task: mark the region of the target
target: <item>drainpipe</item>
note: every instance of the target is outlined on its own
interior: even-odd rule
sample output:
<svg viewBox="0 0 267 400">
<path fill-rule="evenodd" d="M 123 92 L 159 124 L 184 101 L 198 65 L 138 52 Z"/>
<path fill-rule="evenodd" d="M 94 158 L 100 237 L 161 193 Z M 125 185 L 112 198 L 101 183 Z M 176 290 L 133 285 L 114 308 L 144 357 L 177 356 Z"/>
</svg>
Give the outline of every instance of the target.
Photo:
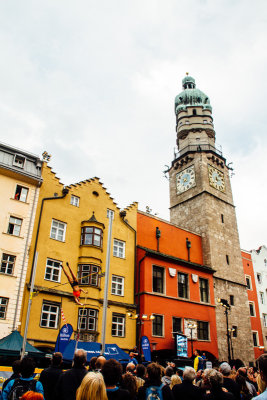
<svg viewBox="0 0 267 400">
<path fill-rule="evenodd" d="M 159 253 L 159 240 L 161 236 L 161 232 L 159 228 L 157 226 L 156 228 L 156 232 L 157 246 L 157 250 Z"/>
<path fill-rule="evenodd" d="M 138 277 L 138 290 L 137 297 L 138 295 L 137 308 L 137 313 L 139 316 L 139 328 L 137 333 L 136 331 L 136 341 L 138 344 L 138 348 L 140 355 L 141 353 L 141 340 L 140 342 L 141 333 L 142 321 L 140 317 L 140 278 L 141 264 L 146 257 L 147 255 L 147 253 L 145 253 L 145 254 L 141 260 L 139 260 Z"/>
<path fill-rule="evenodd" d="M 38 241 L 41 221 L 42 214 L 44 203 L 45 201 L 50 200 L 57 200 L 65 198 L 69 191 L 67 188 L 63 188 L 62 192 L 62 196 L 56 197 L 51 197 L 43 198 L 42 201 L 39 217 L 35 242 L 34 250 L 33 259 L 31 271 L 31 275 L 30 280 L 31 284 L 28 302 L 28 306 L 26 319 L 24 333 L 23 342 L 21 352 L 21 359 L 24 357 L 26 345 L 28 329 L 29 320 L 32 300 L 33 293 L 34 287 L 35 276 L 37 267 L 37 262 L 38 254 L 36 250 Z"/>
<path fill-rule="evenodd" d="M 186 245 L 188 253 L 188 261 L 190 261 L 190 255 L 191 241 L 190 242 L 188 238 L 186 238 Z"/>
</svg>

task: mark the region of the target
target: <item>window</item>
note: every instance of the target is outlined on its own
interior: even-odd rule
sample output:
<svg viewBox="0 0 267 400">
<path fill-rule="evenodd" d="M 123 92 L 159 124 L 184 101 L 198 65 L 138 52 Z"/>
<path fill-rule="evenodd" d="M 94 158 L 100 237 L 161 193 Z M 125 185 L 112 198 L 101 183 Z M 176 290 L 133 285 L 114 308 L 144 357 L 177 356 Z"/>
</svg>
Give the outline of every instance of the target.
<svg viewBox="0 0 267 400">
<path fill-rule="evenodd" d="M 260 273 L 257 273 L 257 280 L 260 285 L 262 282 L 262 277 Z"/>
<path fill-rule="evenodd" d="M 224 223 L 224 216 L 225 215 L 221 214 L 221 222 Z"/>
<path fill-rule="evenodd" d="M 125 242 L 115 239 L 114 238 L 113 249 L 113 256 L 121 258 L 125 258 Z"/>
<path fill-rule="evenodd" d="M 83 331 L 96 331 L 97 329 L 98 314 L 98 310 L 93 309 L 89 308 L 79 308 L 78 328 L 79 329 Z"/>
<path fill-rule="evenodd" d="M 62 222 L 52 219 L 52 223 L 51 227 L 50 238 L 60 241 L 64 241 L 65 239 L 66 228 L 66 224 Z"/>
<path fill-rule="evenodd" d="M 7 308 L 8 304 L 8 298 L 0 297 L 0 319 L 6 319 Z"/>
<path fill-rule="evenodd" d="M 250 316 L 255 316 L 255 311 L 254 302 L 249 302 Z"/>
<path fill-rule="evenodd" d="M 209 286 L 208 279 L 200 278 L 199 277 L 200 293 L 200 298 L 201 302 L 209 302 Z"/>
<path fill-rule="evenodd" d="M 229 257 L 230 256 L 226 255 L 226 263 L 229 265 L 230 264 Z"/>
<path fill-rule="evenodd" d="M 107 218 L 110 218 L 110 216 L 113 220 L 114 218 L 114 211 L 109 209 L 107 209 Z"/>
<path fill-rule="evenodd" d="M 207 322 L 201 321 L 197 321 L 197 336 L 198 340 L 209 340 L 209 323 Z"/>
<path fill-rule="evenodd" d="M 260 302 L 261 304 L 265 304 L 265 300 L 264 293 L 262 292 L 259 293 L 260 298 Z"/>
<path fill-rule="evenodd" d="M 154 313 L 155 319 L 152 320 L 152 335 L 155 336 L 163 336 L 163 316 L 161 315 L 155 315 Z"/>
<path fill-rule="evenodd" d="M 253 331 L 252 333 L 253 339 L 253 343 L 254 347 L 257 347 L 259 345 L 258 342 L 258 333 L 257 331 Z"/>
<path fill-rule="evenodd" d="M 250 290 L 252 289 L 251 281 L 251 277 L 246 275 L 245 277 L 246 281 L 247 289 Z"/>
<path fill-rule="evenodd" d="M 20 232 L 22 223 L 22 219 L 11 216 L 10 215 L 8 229 L 7 233 L 16 236 L 20 236 Z"/>
<path fill-rule="evenodd" d="M 103 233 L 102 229 L 95 227 L 82 227 L 81 240 L 81 245 L 90 245 L 100 247 L 102 247 L 102 243 Z"/>
<path fill-rule="evenodd" d="M 163 289 L 164 283 L 164 268 L 157 266 L 153 266 L 153 289 L 152 287 L 153 292 L 160 293 L 164 293 L 164 287 Z"/>
<path fill-rule="evenodd" d="M 197 113 L 196 109 L 193 109 L 193 115 L 197 115 Z"/>
<path fill-rule="evenodd" d="M 56 282 L 60 282 L 61 274 L 61 265 L 62 263 L 58 261 L 50 259 L 47 259 L 46 263 L 45 278 L 47 280 L 53 281 Z"/>
<path fill-rule="evenodd" d="M 79 207 L 79 202 L 80 198 L 78 196 L 72 195 L 71 196 L 70 204 L 74 206 Z"/>
<path fill-rule="evenodd" d="M 55 304 L 49 303 L 44 302 L 42 307 L 41 316 L 40 326 L 42 327 L 49 328 L 57 329 L 58 327 L 59 313 L 59 305 Z"/>
<path fill-rule="evenodd" d="M 181 318 L 173 317 L 172 320 L 172 329 L 173 333 L 183 332 L 182 331 L 182 320 Z"/>
<path fill-rule="evenodd" d="M 87 264 L 79 264 L 78 267 L 78 278 L 81 285 L 85 285 L 98 286 L 99 284 L 99 273 L 100 267 L 95 265 Z"/>
<path fill-rule="evenodd" d="M 18 168 L 23 168 L 24 166 L 25 161 L 25 157 L 21 155 L 16 154 L 14 157 L 13 164 L 15 166 L 20 167 Z"/>
<path fill-rule="evenodd" d="M 263 314 L 263 323 L 264 327 L 267 327 L 267 314 Z"/>
<path fill-rule="evenodd" d="M 237 326 L 232 326 L 232 335 L 233 337 L 237 337 Z"/>
<path fill-rule="evenodd" d="M 112 275 L 111 292 L 112 294 L 120 296 L 124 296 L 124 278 L 119 276 Z"/>
<path fill-rule="evenodd" d="M 14 199 L 17 200 L 24 202 L 26 202 L 29 189 L 21 186 L 19 185 L 17 185 L 15 193 Z"/>
<path fill-rule="evenodd" d="M 234 295 L 230 295 L 230 305 L 233 306 L 234 306 Z"/>
<path fill-rule="evenodd" d="M 178 296 L 182 298 L 188 298 L 188 275 L 183 273 L 178 272 Z"/>
<path fill-rule="evenodd" d="M 112 336 L 123 337 L 125 336 L 125 316 L 120 314 L 117 314 L 113 313 L 112 316 Z"/>
<path fill-rule="evenodd" d="M 1 266 L 0 272 L 6 274 L 11 275 L 13 274 L 16 257 L 16 256 L 3 253 L 2 255 Z"/>
</svg>

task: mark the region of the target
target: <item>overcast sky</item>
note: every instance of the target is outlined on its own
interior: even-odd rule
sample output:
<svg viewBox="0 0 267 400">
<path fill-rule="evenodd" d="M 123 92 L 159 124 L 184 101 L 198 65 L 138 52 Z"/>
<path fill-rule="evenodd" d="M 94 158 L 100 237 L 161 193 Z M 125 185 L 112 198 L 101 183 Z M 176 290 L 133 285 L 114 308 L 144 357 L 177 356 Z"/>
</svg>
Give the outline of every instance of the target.
<svg viewBox="0 0 267 400">
<path fill-rule="evenodd" d="M 197 87 L 210 97 L 213 113 L 217 144 L 222 146 L 223 153 L 228 162 L 233 162 L 234 174 L 232 184 L 242 248 L 249 250 L 266 243 L 267 214 L 266 209 L 267 136 L 266 131 L 267 87 L 267 5 L 266 0 L 249 1 L 245 0 L 116 0 L 92 1 L 44 0 L 9 0 L 0 2 L 0 140 L 40 155 L 46 149 L 52 156 L 50 164 L 65 185 L 98 175 L 121 208 L 137 200 L 142 211 L 148 206 L 162 218 L 169 219 L 169 196 L 168 181 L 163 175 L 164 166 L 171 164 L 176 140 L 174 106 L 174 98 L 181 90 L 181 82 L 187 71 L 195 78 Z"/>
</svg>

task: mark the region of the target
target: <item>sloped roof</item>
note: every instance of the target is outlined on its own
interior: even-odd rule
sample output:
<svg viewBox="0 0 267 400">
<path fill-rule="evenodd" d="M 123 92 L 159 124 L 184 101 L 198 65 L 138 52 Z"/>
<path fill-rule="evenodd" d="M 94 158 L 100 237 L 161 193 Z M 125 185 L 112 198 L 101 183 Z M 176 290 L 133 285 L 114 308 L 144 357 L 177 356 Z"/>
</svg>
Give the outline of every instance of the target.
<svg viewBox="0 0 267 400">
<path fill-rule="evenodd" d="M 15 356 L 20 355 L 21 350 L 23 342 L 23 338 L 18 331 L 12 331 L 9 335 L 5 337 L 0 340 L 0 355 L 4 355 Z M 41 351 L 40 351 L 33 346 L 26 342 L 26 348 L 25 350 L 29 355 L 34 356 L 41 356 L 45 354 Z"/>
</svg>

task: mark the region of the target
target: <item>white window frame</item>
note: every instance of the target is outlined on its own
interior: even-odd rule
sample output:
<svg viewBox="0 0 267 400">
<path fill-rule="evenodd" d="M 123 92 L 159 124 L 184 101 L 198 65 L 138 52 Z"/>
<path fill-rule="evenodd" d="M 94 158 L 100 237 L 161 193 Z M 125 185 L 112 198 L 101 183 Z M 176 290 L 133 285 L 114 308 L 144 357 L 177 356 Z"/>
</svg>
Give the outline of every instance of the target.
<svg viewBox="0 0 267 400">
<path fill-rule="evenodd" d="M 265 296 L 264 292 L 259 292 L 260 304 L 264 305 L 265 303 Z"/>
<path fill-rule="evenodd" d="M 258 284 L 262 284 L 262 277 L 261 273 L 257 273 L 257 280 Z"/>
<path fill-rule="evenodd" d="M 98 310 L 87 307 L 86 308 L 82 307 L 84 308 L 79 308 L 78 319 L 78 329 L 85 332 L 95 332 L 97 331 L 98 317 Z M 92 326 L 92 329 L 89 328 Z"/>
<path fill-rule="evenodd" d="M 126 244 L 125 242 L 118 239 L 114 239 L 113 244 L 113 256 L 120 258 L 125 258 L 125 250 Z"/>
<path fill-rule="evenodd" d="M 42 307 L 40 319 L 40 327 L 45 328 L 54 329 L 58 329 L 59 317 L 60 308 L 58 303 L 52 303 L 44 301 L 42 305 Z M 43 323 L 44 318 L 43 317 L 44 314 L 47 314 L 48 318 L 46 319 L 46 323 Z M 52 307 L 56 308 L 56 311 L 52 311 Z M 45 310 L 44 308 L 48 306 L 49 310 Z M 52 316 L 55 316 L 55 320 L 51 319 Z M 51 322 L 51 326 L 49 326 L 50 324 Z"/>
<path fill-rule="evenodd" d="M 197 340 L 200 341 L 210 341 L 210 323 L 211 322 L 207 321 L 198 320 L 197 323 Z M 199 333 L 200 329 L 199 327 L 201 323 L 203 323 L 207 324 L 208 330 L 207 328 L 208 337 L 207 339 L 203 339 L 199 337 Z"/>
<path fill-rule="evenodd" d="M 124 296 L 124 277 L 123 277 L 116 275 L 112 275 L 111 288 L 111 294 L 119 296 Z"/>
<path fill-rule="evenodd" d="M 109 209 L 107 209 L 107 218 L 109 219 L 111 216 L 112 220 L 114 220 L 114 214 L 115 214 L 113 210 Z"/>
<path fill-rule="evenodd" d="M 54 219 L 52 219 L 50 234 L 50 238 L 56 240 L 63 242 L 65 241 L 66 229 L 67 224 L 61 221 Z M 61 232 L 62 230 L 62 239 L 60 238 L 61 236 L 59 236 L 59 232 Z M 63 227 L 59 227 L 59 224 L 63 225 L 61 226 Z"/>
<path fill-rule="evenodd" d="M 26 187 L 18 184 L 17 183 L 14 197 L 15 200 L 20 201 L 26 203 L 27 201 L 28 194 L 29 192 L 29 188 Z M 18 187 L 22 189 L 21 190 L 18 198 L 17 196 L 16 196 L 18 188 Z"/>
<path fill-rule="evenodd" d="M 15 154 L 14 157 L 13 161 L 13 165 L 23 169 L 25 164 L 25 157 L 19 154 Z"/>
<path fill-rule="evenodd" d="M 113 313 L 112 316 L 112 317 L 111 336 L 116 337 L 125 337 L 125 315 Z M 115 330 L 115 333 L 112 332 Z"/>
<path fill-rule="evenodd" d="M 62 262 L 60 261 L 49 258 L 47 258 L 46 262 L 46 266 L 44 279 L 49 281 L 56 282 L 61 282 L 61 273 L 62 267 L 61 269 Z M 54 271 L 58 271 L 58 279 L 53 279 L 54 277 Z M 51 277 L 50 278 L 45 275 L 50 274 Z M 50 262 L 54 264 L 53 265 L 49 265 L 48 263 Z M 52 271 L 48 272 L 49 268 Z M 56 265 L 57 263 L 58 265 L 58 266 Z"/>
<path fill-rule="evenodd" d="M 267 314 L 263 314 L 263 325 L 266 329 L 267 325 Z"/>
<path fill-rule="evenodd" d="M 165 324 L 164 315 L 160 314 L 153 314 L 154 318 L 155 317 L 152 321 L 151 327 L 152 331 L 151 333 L 153 337 L 165 337 Z M 154 335 L 153 332 L 153 326 L 156 321 L 156 317 L 159 317 L 157 316 L 162 317 L 162 334 L 160 335 Z"/>
<path fill-rule="evenodd" d="M 0 319 L 1 320 L 5 320 L 6 318 L 7 311 L 9 300 L 9 298 L 1 297 L 0 298 L 0 309 L 1 313 L 0 315 L 2 314 L 3 312 L 3 317 L 0 316 Z"/>
<path fill-rule="evenodd" d="M 259 345 L 259 338 L 258 331 L 252 331 L 253 345 L 254 347 L 258 347 Z M 254 334 L 256 334 L 256 339 L 257 343 L 255 346 L 254 341 Z"/>
<path fill-rule="evenodd" d="M 247 275 L 245 275 L 246 283 L 247 284 L 247 278 L 249 281 L 249 286 L 247 285 L 247 290 L 252 290 L 252 287 L 251 276 Z"/>
<path fill-rule="evenodd" d="M 72 195 L 71 194 L 70 204 L 76 207 L 79 207 L 79 203 L 80 199 L 78 196 Z"/>
<path fill-rule="evenodd" d="M 16 260 L 16 256 L 11 254 L 3 253 L 2 252 L 1 264 L 1 268 L 0 272 L 3 274 L 9 275 L 13 275 L 14 273 L 15 264 Z M 10 257 L 14 258 L 14 260 L 11 260 Z M 7 271 L 11 269 L 11 272 L 9 272 Z M 4 256 L 6 256 L 6 259 L 4 259 Z M 1 270 L 4 269 L 4 271 Z"/>
<path fill-rule="evenodd" d="M 8 234 L 18 237 L 20 237 L 20 235 L 23 219 L 10 215 L 9 219 L 8 228 Z M 10 225 L 13 225 L 13 231 L 11 234 L 9 231 Z M 20 221 L 20 223 L 17 222 Z M 13 222 L 12 220 L 13 218 Z"/>
<path fill-rule="evenodd" d="M 255 309 L 255 305 L 253 301 L 249 301 L 249 305 L 252 304 L 253 308 L 253 314 L 252 316 L 250 312 L 250 317 L 256 317 Z"/>
</svg>

